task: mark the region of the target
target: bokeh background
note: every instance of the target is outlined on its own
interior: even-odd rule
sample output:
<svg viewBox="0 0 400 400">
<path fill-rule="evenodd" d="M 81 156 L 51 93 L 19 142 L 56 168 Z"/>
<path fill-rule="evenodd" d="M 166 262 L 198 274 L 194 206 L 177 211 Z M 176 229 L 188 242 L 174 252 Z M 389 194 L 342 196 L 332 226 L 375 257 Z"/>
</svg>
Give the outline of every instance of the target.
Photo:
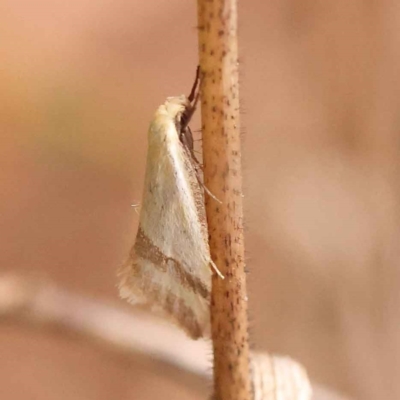
<svg viewBox="0 0 400 400">
<path fill-rule="evenodd" d="M 240 6 L 241 80 L 246 230 L 252 341 L 257 348 L 290 355 L 305 364 L 311 379 L 360 400 L 400 399 L 400 364 L 399 165 L 400 5 L 393 0 L 376 1 L 317 0 L 241 1 Z M 155 108 L 168 96 L 189 92 L 197 62 L 196 2 L 177 0 L 150 2 L 119 0 L 36 0 L 0 0 L 0 138 L 0 271 L 24 275 L 39 274 L 76 293 L 117 302 L 116 270 L 134 241 L 138 218 L 130 204 L 140 201 L 145 165 L 147 128 Z M 204 393 L 164 377 L 163 370 L 143 359 L 125 360 L 68 337 L 3 322 L 0 326 L 0 399 L 152 399 L 171 396 L 177 399 L 205 398 Z"/>
</svg>

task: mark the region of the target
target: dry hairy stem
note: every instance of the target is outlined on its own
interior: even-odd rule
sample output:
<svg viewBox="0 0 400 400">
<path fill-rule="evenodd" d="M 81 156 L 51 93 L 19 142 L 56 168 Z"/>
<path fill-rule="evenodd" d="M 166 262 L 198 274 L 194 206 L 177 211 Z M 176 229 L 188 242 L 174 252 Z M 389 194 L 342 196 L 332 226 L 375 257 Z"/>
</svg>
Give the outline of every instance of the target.
<svg viewBox="0 0 400 400">
<path fill-rule="evenodd" d="M 204 178 L 205 184 L 221 203 L 207 196 L 206 201 L 206 208 L 210 241 L 211 257 L 226 279 L 214 275 L 212 283 L 211 318 L 214 361 L 214 397 L 218 400 L 251 400 L 252 394 L 249 365 L 249 356 L 246 285 L 243 234 L 241 158 L 238 74 L 237 25 L 237 7 L 236 0 L 198 0 L 199 53 L 201 74 L 201 107 L 203 143 Z"/>
</svg>

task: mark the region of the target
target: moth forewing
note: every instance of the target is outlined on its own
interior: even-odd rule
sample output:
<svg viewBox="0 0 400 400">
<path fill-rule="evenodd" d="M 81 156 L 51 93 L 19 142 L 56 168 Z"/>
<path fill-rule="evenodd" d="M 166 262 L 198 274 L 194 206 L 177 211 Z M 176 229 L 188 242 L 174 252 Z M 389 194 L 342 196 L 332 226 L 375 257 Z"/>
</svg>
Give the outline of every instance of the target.
<svg viewBox="0 0 400 400">
<path fill-rule="evenodd" d="M 154 310 L 162 311 L 181 326 L 194 339 L 208 334 L 209 328 L 209 303 L 211 282 L 210 255 L 204 206 L 203 192 L 198 179 L 190 150 L 181 141 L 181 119 L 191 106 L 190 101 L 184 96 L 170 98 L 157 110 L 150 126 L 148 138 L 148 152 L 143 196 L 141 206 L 138 233 L 129 258 L 121 269 L 120 296 L 133 303 L 146 303 Z"/>
</svg>

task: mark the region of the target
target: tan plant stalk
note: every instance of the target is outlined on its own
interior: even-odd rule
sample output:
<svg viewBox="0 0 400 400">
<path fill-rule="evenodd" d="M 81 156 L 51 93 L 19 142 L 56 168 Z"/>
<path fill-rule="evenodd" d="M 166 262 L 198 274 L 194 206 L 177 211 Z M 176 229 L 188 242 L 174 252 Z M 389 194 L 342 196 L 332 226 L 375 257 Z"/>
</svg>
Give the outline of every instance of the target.
<svg viewBox="0 0 400 400">
<path fill-rule="evenodd" d="M 252 399 L 249 363 L 247 304 L 243 232 L 241 158 L 238 71 L 237 29 L 237 0 L 198 0 L 198 16 L 199 50 L 201 77 L 201 108 L 203 143 L 204 179 L 206 186 L 220 202 L 210 196 L 206 197 L 206 208 L 209 231 L 211 256 L 226 279 L 214 275 L 212 283 L 211 318 L 214 359 L 214 397 L 219 400 L 248 400 Z"/>
</svg>

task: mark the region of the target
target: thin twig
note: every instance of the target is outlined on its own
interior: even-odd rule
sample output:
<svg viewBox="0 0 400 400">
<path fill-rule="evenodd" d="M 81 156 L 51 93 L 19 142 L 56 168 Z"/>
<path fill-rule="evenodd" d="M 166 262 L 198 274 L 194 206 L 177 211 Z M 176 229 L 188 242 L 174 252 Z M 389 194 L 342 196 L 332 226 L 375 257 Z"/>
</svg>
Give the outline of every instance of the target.
<svg viewBox="0 0 400 400">
<path fill-rule="evenodd" d="M 204 177 L 206 187 L 223 203 L 221 204 L 206 196 L 206 208 L 209 231 L 211 256 L 226 279 L 223 280 L 214 274 L 212 283 L 211 320 L 214 357 L 214 395 L 217 400 L 248 400 L 252 399 L 249 365 L 249 356 L 247 306 L 242 217 L 242 189 L 238 73 L 237 28 L 237 0 L 198 0 L 199 49 L 201 80 Z"/>
</svg>

